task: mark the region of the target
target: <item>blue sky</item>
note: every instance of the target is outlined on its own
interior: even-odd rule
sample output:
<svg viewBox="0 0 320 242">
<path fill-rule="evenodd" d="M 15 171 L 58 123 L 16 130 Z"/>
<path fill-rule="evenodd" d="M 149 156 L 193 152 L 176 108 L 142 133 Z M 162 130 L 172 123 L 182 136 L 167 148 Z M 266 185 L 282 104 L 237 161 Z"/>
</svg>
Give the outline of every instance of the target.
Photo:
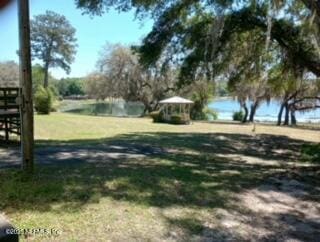
<svg viewBox="0 0 320 242">
<path fill-rule="evenodd" d="M 135 20 L 133 12 L 125 13 L 119 13 L 116 11 L 111 11 L 101 16 L 97 16 L 91 17 L 87 15 L 83 15 L 81 10 L 76 8 L 73 0 L 30 0 L 30 14 L 31 18 L 35 15 L 42 14 L 47 10 L 51 10 L 64 15 L 77 30 L 76 34 L 78 46 L 77 53 L 75 60 L 71 67 L 71 72 L 69 76 L 80 77 L 85 75 L 94 70 L 99 51 L 106 42 L 113 43 L 117 43 L 130 44 L 139 43 L 143 37 L 152 29 L 152 20 L 146 20 L 142 22 Z M 8 7 L 0 12 L 0 61 L 11 60 L 19 61 L 15 51 L 18 49 L 18 29 L 16 4 L 15 2 Z M 63 70 L 56 68 L 50 70 L 54 77 L 59 78 L 68 76 Z"/>
</svg>

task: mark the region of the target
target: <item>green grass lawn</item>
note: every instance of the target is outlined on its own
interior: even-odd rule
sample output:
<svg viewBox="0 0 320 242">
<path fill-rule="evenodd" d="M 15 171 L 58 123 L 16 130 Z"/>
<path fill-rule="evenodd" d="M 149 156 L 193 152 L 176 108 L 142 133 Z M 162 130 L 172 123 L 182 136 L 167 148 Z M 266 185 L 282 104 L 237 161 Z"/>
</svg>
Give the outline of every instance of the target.
<svg viewBox="0 0 320 242">
<path fill-rule="evenodd" d="M 4 212 L 17 228 L 43 228 L 59 230 L 61 235 L 49 238 L 59 241 L 199 241 L 206 239 L 213 241 L 226 240 L 232 238 L 239 240 L 258 238 L 251 234 L 246 235 L 241 226 L 237 229 L 226 226 L 221 210 L 233 214 L 248 215 L 251 208 L 241 203 L 239 195 L 263 185 L 269 178 L 285 174 L 303 172 L 310 169 L 312 157 L 302 155 L 301 151 L 314 146 L 320 141 L 320 131 L 258 125 L 254 134 L 251 125 L 197 123 L 179 126 L 164 124 L 153 124 L 150 119 L 90 117 L 56 113 L 49 116 L 35 116 L 37 165 L 33 177 L 26 176 L 14 168 L 0 170 L 0 211 Z M 319 182 L 311 176 L 305 176 L 303 181 L 318 190 Z M 41 235 L 23 238 L 27 240 L 46 241 Z M 309 200 L 318 202 L 319 197 L 311 195 Z M 312 166 L 312 171 L 318 171 L 318 167 Z M 272 226 L 268 226 L 272 235 Z"/>
</svg>

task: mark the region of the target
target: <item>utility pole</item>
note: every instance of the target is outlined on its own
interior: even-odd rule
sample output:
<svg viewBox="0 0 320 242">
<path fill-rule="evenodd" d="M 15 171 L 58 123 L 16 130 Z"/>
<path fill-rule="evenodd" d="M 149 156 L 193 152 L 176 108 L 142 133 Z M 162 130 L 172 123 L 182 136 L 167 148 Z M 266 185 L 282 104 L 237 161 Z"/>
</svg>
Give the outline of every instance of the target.
<svg viewBox="0 0 320 242">
<path fill-rule="evenodd" d="M 28 172 L 33 172 L 34 162 L 34 119 L 33 112 L 32 89 L 32 76 L 31 61 L 30 38 L 30 31 L 29 8 L 29 0 L 18 0 L 18 9 L 19 31 L 19 45 L 20 68 L 20 85 L 21 89 L 20 96 L 21 129 L 21 138 L 22 160 L 22 169 Z"/>
</svg>

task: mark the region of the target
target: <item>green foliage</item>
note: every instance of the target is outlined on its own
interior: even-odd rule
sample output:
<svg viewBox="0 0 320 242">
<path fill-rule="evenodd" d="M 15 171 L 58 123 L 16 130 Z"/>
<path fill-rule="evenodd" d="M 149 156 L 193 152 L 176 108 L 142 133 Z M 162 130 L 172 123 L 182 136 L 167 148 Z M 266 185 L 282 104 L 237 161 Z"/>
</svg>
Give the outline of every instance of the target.
<svg viewBox="0 0 320 242">
<path fill-rule="evenodd" d="M 202 80 L 196 82 L 191 85 L 192 99 L 195 102 L 192 106 L 190 115 L 193 120 L 207 120 L 207 116 L 206 112 L 208 111 L 206 108 L 210 99 L 213 97 L 214 89 L 214 85 L 211 83 L 204 80 Z"/>
<path fill-rule="evenodd" d="M 52 108 L 53 99 L 53 95 L 50 89 L 45 89 L 43 86 L 39 87 L 35 94 L 34 100 L 35 104 L 35 108 L 38 113 L 41 114 L 48 114 L 51 112 Z"/>
<path fill-rule="evenodd" d="M 301 150 L 302 156 L 302 160 L 305 161 L 309 162 L 320 163 L 320 144 L 316 144 L 308 145 L 310 144 L 306 144 L 302 146 L 302 152 Z"/>
<path fill-rule="evenodd" d="M 229 95 L 230 94 L 228 90 L 228 86 L 226 81 L 224 82 L 218 82 L 216 88 L 216 95 L 219 97 L 224 97 Z"/>
<path fill-rule="evenodd" d="M 205 108 L 204 108 L 203 112 L 205 115 L 205 120 L 209 120 L 207 121 L 213 120 L 217 120 L 218 118 L 218 113 L 214 110 L 211 109 L 207 107 Z"/>
<path fill-rule="evenodd" d="M 83 95 L 85 94 L 84 85 L 84 80 L 81 78 L 62 78 L 62 79 L 56 82 L 55 85 L 58 90 L 59 94 L 64 97 L 64 96 Z"/>
<path fill-rule="evenodd" d="M 180 82 L 191 82 L 200 69 L 213 75 L 219 75 L 222 68 L 224 72 L 229 71 L 229 63 L 235 59 L 229 59 L 228 46 L 232 44 L 234 36 L 247 32 L 259 31 L 264 37 L 268 31 L 269 4 L 274 4 L 278 9 L 273 12 L 272 27 L 270 33 L 270 42 L 275 43 L 286 51 L 289 58 L 303 69 L 307 69 L 316 75 L 320 76 L 320 57 L 316 45 L 309 40 L 319 35 L 320 8 L 309 1 L 281 1 L 280 5 L 278 1 L 270 3 L 265 1 L 246 1 L 236 7 L 236 1 L 224 1 L 170 0 L 166 1 L 144 0 L 131 1 L 127 0 L 118 0 L 114 1 L 104 0 L 76 0 L 77 6 L 89 14 L 101 14 L 113 7 L 121 11 L 130 11 L 133 7 L 138 15 L 146 16 L 150 15 L 155 19 L 152 31 L 145 37 L 141 46 L 134 48 L 141 53 L 141 62 L 147 65 L 152 65 L 160 58 L 161 54 L 169 49 L 175 49 L 182 61 Z M 208 41 L 208 35 L 211 36 L 212 41 Z"/>
<path fill-rule="evenodd" d="M 39 87 L 43 86 L 44 82 L 44 74 L 43 67 L 38 64 L 37 64 L 32 67 L 32 79 L 33 89 L 33 93 L 34 95 L 39 88 Z"/>
<path fill-rule="evenodd" d="M 233 114 L 233 120 L 236 121 L 242 121 L 244 117 L 244 114 L 242 110 L 241 111 L 235 112 Z"/>
<path fill-rule="evenodd" d="M 30 23 L 31 27 L 31 43 L 32 57 L 38 59 L 44 63 L 43 69 L 44 73 L 48 73 L 48 69 L 51 67 L 60 67 L 68 73 L 70 72 L 70 64 L 73 62 L 76 51 L 76 41 L 75 34 L 76 30 L 71 25 L 67 19 L 63 16 L 51 11 L 46 11 L 46 13 L 38 15 L 33 18 Z M 48 88 L 48 79 L 47 75 L 44 75 L 44 86 Z"/>
<path fill-rule="evenodd" d="M 51 92 L 53 100 L 54 99 L 56 99 L 59 95 L 59 91 L 56 86 L 52 85 L 49 86 L 49 91 Z"/>
<path fill-rule="evenodd" d="M 191 110 L 190 115 L 192 120 L 205 120 L 206 118 L 205 113 L 203 111 L 204 108 L 200 100 L 194 100 L 194 103 Z"/>
<path fill-rule="evenodd" d="M 179 115 L 172 115 L 170 121 L 170 123 L 175 124 L 184 124 L 187 122 Z"/>
<path fill-rule="evenodd" d="M 158 123 L 164 122 L 163 112 L 161 111 L 154 111 L 149 114 L 149 115 L 153 120 L 153 122 Z"/>
<path fill-rule="evenodd" d="M 41 65 L 37 64 L 33 66 L 32 67 L 32 73 L 33 89 L 33 93 L 34 95 L 39 87 L 44 85 L 44 75 L 45 77 L 44 69 Z M 49 73 L 48 72 L 48 77 L 49 83 L 52 83 L 49 86 L 52 90 L 55 95 L 58 96 L 59 96 L 58 91 L 56 88 L 55 83 L 58 81 Z"/>
<path fill-rule="evenodd" d="M 201 109 L 201 107 L 198 101 L 195 101 L 193 108 L 191 111 L 191 119 L 196 120 L 207 120 L 205 121 L 217 120 L 218 118 L 218 114 L 217 112 L 213 110 L 208 108 L 209 107 L 205 107 Z"/>
</svg>

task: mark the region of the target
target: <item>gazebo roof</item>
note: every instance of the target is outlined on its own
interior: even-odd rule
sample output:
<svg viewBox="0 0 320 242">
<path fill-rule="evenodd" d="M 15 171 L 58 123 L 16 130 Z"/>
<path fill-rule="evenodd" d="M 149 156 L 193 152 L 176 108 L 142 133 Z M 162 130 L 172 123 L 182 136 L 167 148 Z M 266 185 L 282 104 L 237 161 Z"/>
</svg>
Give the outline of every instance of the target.
<svg viewBox="0 0 320 242">
<path fill-rule="evenodd" d="M 190 100 L 177 96 L 176 96 L 166 99 L 160 101 L 159 103 L 162 104 L 193 104 L 194 102 Z"/>
</svg>

